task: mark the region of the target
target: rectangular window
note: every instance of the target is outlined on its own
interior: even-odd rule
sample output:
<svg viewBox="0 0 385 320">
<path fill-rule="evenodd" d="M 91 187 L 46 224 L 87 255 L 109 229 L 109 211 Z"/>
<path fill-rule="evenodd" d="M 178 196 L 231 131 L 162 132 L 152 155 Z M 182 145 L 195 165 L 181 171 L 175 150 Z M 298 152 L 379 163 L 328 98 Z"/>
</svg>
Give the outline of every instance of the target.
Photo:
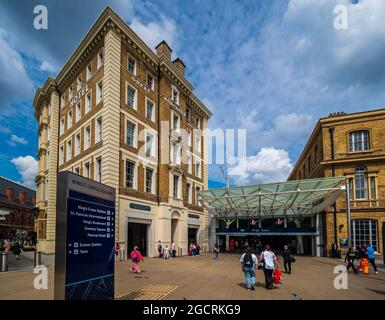
<svg viewBox="0 0 385 320">
<path fill-rule="evenodd" d="M 72 84 L 69 88 L 69 100 L 71 100 L 73 96 L 73 93 Z"/>
<path fill-rule="evenodd" d="M 90 166 L 89 162 L 86 162 L 84 165 L 84 177 L 89 178 L 90 178 Z"/>
<path fill-rule="evenodd" d="M 72 120 L 73 122 L 72 115 L 72 111 L 69 111 L 68 113 L 68 117 L 67 121 L 68 119 L 67 125 L 67 129 L 70 129 L 72 126 Z"/>
<path fill-rule="evenodd" d="M 84 148 L 85 150 L 89 148 L 91 143 L 91 135 L 90 126 L 89 126 L 85 128 L 85 135 Z"/>
<path fill-rule="evenodd" d="M 60 123 L 60 128 L 59 132 L 60 130 L 60 134 L 61 136 L 64 132 L 65 122 L 64 118 L 65 117 L 61 118 Z"/>
<path fill-rule="evenodd" d="M 92 63 L 90 62 L 87 66 L 86 77 L 87 82 L 92 76 Z"/>
<path fill-rule="evenodd" d="M 190 174 L 192 174 L 192 157 L 189 155 L 187 155 L 186 158 L 187 172 Z"/>
<path fill-rule="evenodd" d="M 199 200 L 198 199 L 198 194 L 201 190 L 201 188 L 200 187 L 196 187 L 196 204 L 197 206 L 201 206 L 201 204 Z"/>
<path fill-rule="evenodd" d="M 76 157 L 79 153 L 80 155 L 80 145 L 81 141 L 80 134 L 81 133 L 76 134 L 75 139 L 75 155 Z"/>
<path fill-rule="evenodd" d="M 153 90 L 154 90 L 154 78 L 152 74 L 148 73 L 147 74 L 147 85 L 148 89 Z"/>
<path fill-rule="evenodd" d="M 59 151 L 59 165 L 63 164 L 64 162 L 64 146 L 62 146 L 64 145 L 60 146 Z"/>
<path fill-rule="evenodd" d="M 135 133 L 136 125 L 132 123 L 129 121 L 127 121 L 126 134 L 126 144 L 132 147 L 135 147 L 136 143 L 135 142 Z"/>
<path fill-rule="evenodd" d="M 146 156 L 150 157 L 151 156 L 155 156 L 155 148 L 154 144 L 155 140 L 154 139 L 154 135 L 148 132 L 146 134 Z"/>
<path fill-rule="evenodd" d="M 192 140 L 191 131 L 187 130 L 187 143 L 188 147 L 191 147 L 192 142 L 190 141 Z"/>
<path fill-rule="evenodd" d="M 179 91 L 174 87 L 172 87 L 172 100 L 175 104 L 179 105 Z"/>
<path fill-rule="evenodd" d="M 188 203 L 192 203 L 192 198 L 191 185 L 190 183 L 186 183 L 186 196 Z"/>
<path fill-rule="evenodd" d="M 128 84 L 127 87 L 127 105 L 132 108 L 136 109 L 136 90 L 130 86 Z"/>
<path fill-rule="evenodd" d="M 185 113 L 186 119 L 190 121 L 191 119 L 191 109 L 188 107 L 186 107 L 186 112 Z"/>
<path fill-rule="evenodd" d="M 97 68 L 99 69 L 104 63 L 104 50 L 103 48 L 99 51 L 98 55 L 97 64 Z"/>
<path fill-rule="evenodd" d="M 153 185 L 153 169 L 147 168 L 146 169 L 146 192 L 148 193 L 152 193 Z"/>
<path fill-rule="evenodd" d="M 88 93 L 86 96 L 86 100 L 85 113 L 88 113 L 91 109 L 91 93 Z"/>
<path fill-rule="evenodd" d="M 175 198 L 179 198 L 180 196 L 179 191 L 180 193 L 179 189 L 180 177 L 178 175 L 174 175 L 173 178 L 173 197 Z"/>
<path fill-rule="evenodd" d="M 173 113 L 173 128 L 171 129 L 178 131 L 179 133 L 180 125 L 180 117 L 175 113 Z"/>
<path fill-rule="evenodd" d="M 201 153 L 201 140 L 200 136 L 196 135 L 195 140 L 195 151 L 199 153 Z"/>
<path fill-rule="evenodd" d="M 201 123 L 200 118 L 196 118 L 195 123 L 195 128 L 197 129 L 201 129 Z"/>
<path fill-rule="evenodd" d="M 76 167 L 74 172 L 76 173 L 74 174 L 80 175 L 80 168 L 78 167 Z"/>
<path fill-rule="evenodd" d="M 363 151 L 368 151 L 369 149 L 369 131 L 367 130 L 361 130 L 363 131 L 359 131 L 351 132 L 349 135 L 349 150 L 350 152 Z"/>
<path fill-rule="evenodd" d="M 126 161 L 126 187 L 130 188 L 134 188 L 134 181 L 135 167 L 135 163 L 131 161 L 127 160 Z"/>
<path fill-rule="evenodd" d="M 49 124 L 47 131 L 47 141 L 49 141 L 51 136 L 51 131 L 50 126 Z"/>
<path fill-rule="evenodd" d="M 196 176 L 200 178 L 201 176 L 201 164 L 200 160 L 196 160 L 195 175 Z"/>
<path fill-rule="evenodd" d="M 75 117 L 77 123 L 80 120 L 81 116 L 81 102 L 78 102 L 76 106 L 75 113 Z"/>
<path fill-rule="evenodd" d="M 96 105 L 100 103 L 102 101 L 103 97 L 103 82 L 101 81 L 97 84 L 96 97 Z"/>
<path fill-rule="evenodd" d="M 72 155 L 72 143 L 70 139 L 69 141 L 67 141 L 66 159 L 66 161 L 69 161 L 71 159 Z"/>
<path fill-rule="evenodd" d="M 60 105 L 62 109 L 65 105 L 65 96 L 63 93 L 60 98 Z"/>
<path fill-rule="evenodd" d="M 178 143 L 174 144 L 173 143 L 172 150 L 172 160 L 174 164 L 178 164 L 179 165 L 181 161 L 181 145 Z"/>
<path fill-rule="evenodd" d="M 80 75 L 77 79 L 77 92 L 79 92 L 81 90 L 82 86 L 82 79 Z"/>
<path fill-rule="evenodd" d="M 96 122 L 95 131 L 96 129 L 95 136 L 95 143 L 97 143 L 101 141 L 102 139 L 102 119 L 101 117 L 97 119 Z"/>
<path fill-rule="evenodd" d="M 136 75 L 136 63 L 135 59 L 130 56 L 128 56 L 128 71 L 133 74 Z"/>
<path fill-rule="evenodd" d="M 371 199 L 376 199 L 376 181 L 375 177 L 370 177 L 370 187 L 371 195 Z"/>
<path fill-rule="evenodd" d="M 353 219 L 351 222 L 351 229 L 353 244 L 353 246 L 358 247 L 364 244 L 368 244 L 372 245 L 373 249 L 378 252 L 378 234 L 377 221 L 368 219 Z"/>
<path fill-rule="evenodd" d="M 97 182 L 101 182 L 101 170 L 102 162 L 101 158 L 97 158 L 95 164 L 95 179 Z"/>
<path fill-rule="evenodd" d="M 147 119 L 152 120 L 150 121 L 154 121 L 154 106 L 153 102 L 147 99 L 146 102 L 146 115 Z"/>
</svg>

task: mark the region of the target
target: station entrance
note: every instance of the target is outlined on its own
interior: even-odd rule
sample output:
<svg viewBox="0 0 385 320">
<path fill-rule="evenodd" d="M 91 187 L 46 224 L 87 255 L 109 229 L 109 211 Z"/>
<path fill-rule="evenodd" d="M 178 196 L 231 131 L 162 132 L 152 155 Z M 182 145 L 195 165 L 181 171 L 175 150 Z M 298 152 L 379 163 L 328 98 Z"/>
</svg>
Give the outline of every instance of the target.
<svg viewBox="0 0 385 320">
<path fill-rule="evenodd" d="M 127 233 L 127 248 L 130 248 L 129 250 L 133 250 L 131 248 L 134 248 L 134 246 L 137 246 L 139 250 L 142 254 L 143 256 L 147 256 L 148 252 L 147 251 L 147 232 L 148 226 L 147 224 L 137 223 L 133 223 L 129 222 L 128 224 Z"/>
<path fill-rule="evenodd" d="M 199 202 L 209 211 L 209 242 L 211 251 L 215 244 L 219 245 L 222 251 L 237 252 L 244 250 L 246 246 L 252 247 L 258 252 L 268 243 L 274 251 L 280 252 L 285 245 L 289 245 L 292 251 L 298 254 L 320 256 L 324 245 L 322 220 L 320 215 L 332 205 L 346 188 L 346 177 L 330 177 L 324 178 L 245 186 L 240 186 L 217 189 L 205 190 L 198 193 Z"/>
</svg>

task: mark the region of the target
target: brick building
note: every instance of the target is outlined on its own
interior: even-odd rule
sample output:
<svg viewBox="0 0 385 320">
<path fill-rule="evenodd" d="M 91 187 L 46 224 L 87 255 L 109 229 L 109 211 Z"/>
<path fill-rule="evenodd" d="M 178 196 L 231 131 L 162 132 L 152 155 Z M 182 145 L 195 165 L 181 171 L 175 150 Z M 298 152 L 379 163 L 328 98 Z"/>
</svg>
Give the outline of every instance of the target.
<svg viewBox="0 0 385 320">
<path fill-rule="evenodd" d="M 11 238 L 18 232 L 25 232 L 32 240 L 34 237 L 34 222 L 35 218 L 34 213 L 35 213 L 34 208 L 36 201 L 36 195 L 35 191 L 3 177 L 0 177 L 0 240 Z"/>
<path fill-rule="evenodd" d="M 107 7 L 88 32 L 55 79 L 49 77 L 43 87 L 37 91 L 34 101 L 35 115 L 38 122 L 39 141 L 38 146 L 37 206 L 39 210 L 37 225 L 39 249 L 46 252 L 54 252 L 56 205 L 56 176 L 58 171 L 70 171 L 116 188 L 116 239 L 126 251 L 137 245 L 148 256 L 156 255 L 156 244 L 159 239 L 165 245 L 174 240 L 180 254 L 187 254 L 189 241 L 197 241 L 203 246 L 208 246 L 207 213 L 196 200 L 196 192 L 207 188 L 208 178 L 206 159 L 206 140 L 202 134 L 212 114 L 193 93 L 194 88 L 185 76 L 185 65 L 180 58 L 172 60 L 172 50 L 164 40 L 157 46 L 155 53 L 137 36 L 117 14 Z"/>
<path fill-rule="evenodd" d="M 346 177 L 349 187 L 351 198 L 351 230 L 352 244 L 357 247 L 363 243 L 371 243 L 377 252 L 383 256 L 385 240 L 384 234 L 385 228 L 385 109 L 350 114 L 340 113 L 332 114 L 325 118 L 320 119 L 313 131 L 288 180 L 297 180 L 324 177 L 341 176 Z M 340 244 L 341 239 L 346 239 L 348 230 L 347 225 L 346 202 L 344 196 L 339 198 L 334 206 L 322 214 L 322 238 L 321 242 L 324 255 L 330 256 L 332 243 L 336 242 Z"/>
</svg>

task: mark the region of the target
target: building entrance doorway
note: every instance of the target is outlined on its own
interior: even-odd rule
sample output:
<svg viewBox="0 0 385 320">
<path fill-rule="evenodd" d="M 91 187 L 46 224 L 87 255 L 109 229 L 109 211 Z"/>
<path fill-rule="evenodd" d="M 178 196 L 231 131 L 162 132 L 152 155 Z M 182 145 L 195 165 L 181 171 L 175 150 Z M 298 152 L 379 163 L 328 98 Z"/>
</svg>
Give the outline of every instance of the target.
<svg viewBox="0 0 385 320">
<path fill-rule="evenodd" d="M 193 243 L 197 243 L 198 241 L 197 236 L 198 230 L 197 228 L 193 228 L 189 227 L 188 230 L 188 242 L 189 244 Z"/>
<path fill-rule="evenodd" d="M 127 237 L 127 255 L 129 255 L 132 250 L 133 250 L 134 246 L 138 246 L 139 249 L 143 256 L 147 256 L 148 252 L 147 251 L 147 230 L 148 226 L 147 224 L 135 223 L 128 222 Z"/>
</svg>

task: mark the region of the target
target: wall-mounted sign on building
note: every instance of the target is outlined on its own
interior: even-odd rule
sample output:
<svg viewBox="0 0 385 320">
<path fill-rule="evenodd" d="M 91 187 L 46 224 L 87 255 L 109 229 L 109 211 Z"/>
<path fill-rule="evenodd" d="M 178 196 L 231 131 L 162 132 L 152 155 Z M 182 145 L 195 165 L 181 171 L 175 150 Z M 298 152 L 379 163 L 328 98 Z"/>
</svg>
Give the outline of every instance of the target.
<svg viewBox="0 0 385 320">
<path fill-rule="evenodd" d="M 57 197 L 56 251 L 55 260 L 55 279 L 54 298 L 62 300 L 85 300 L 114 299 L 114 251 L 115 215 L 115 189 L 69 172 L 58 172 Z"/>
</svg>

